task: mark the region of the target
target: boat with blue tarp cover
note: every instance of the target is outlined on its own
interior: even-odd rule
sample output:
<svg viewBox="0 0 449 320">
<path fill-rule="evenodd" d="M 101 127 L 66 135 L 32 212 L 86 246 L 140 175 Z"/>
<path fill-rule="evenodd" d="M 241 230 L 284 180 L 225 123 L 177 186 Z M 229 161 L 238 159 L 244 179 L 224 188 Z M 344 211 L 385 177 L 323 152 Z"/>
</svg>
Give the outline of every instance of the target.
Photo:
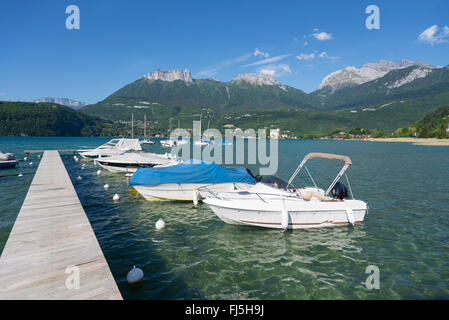
<svg viewBox="0 0 449 320">
<path fill-rule="evenodd" d="M 192 200 L 200 198 L 199 188 L 207 187 L 210 190 L 221 191 L 244 190 L 257 182 L 245 167 L 226 167 L 213 163 L 193 159 L 174 166 L 166 167 L 145 168 L 137 170 L 129 182 L 146 200 Z"/>
</svg>

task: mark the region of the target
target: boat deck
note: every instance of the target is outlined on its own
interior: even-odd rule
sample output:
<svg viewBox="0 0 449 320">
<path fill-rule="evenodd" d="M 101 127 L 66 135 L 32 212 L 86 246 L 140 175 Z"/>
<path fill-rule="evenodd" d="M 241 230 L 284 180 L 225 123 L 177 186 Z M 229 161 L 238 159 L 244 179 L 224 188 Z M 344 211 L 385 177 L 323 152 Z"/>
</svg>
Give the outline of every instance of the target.
<svg viewBox="0 0 449 320">
<path fill-rule="evenodd" d="M 121 295 L 91 226 L 80 202 L 59 154 L 57 151 L 45 151 L 39 166 L 0 258 L 0 299 L 51 300 L 123 299 Z"/>
</svg>

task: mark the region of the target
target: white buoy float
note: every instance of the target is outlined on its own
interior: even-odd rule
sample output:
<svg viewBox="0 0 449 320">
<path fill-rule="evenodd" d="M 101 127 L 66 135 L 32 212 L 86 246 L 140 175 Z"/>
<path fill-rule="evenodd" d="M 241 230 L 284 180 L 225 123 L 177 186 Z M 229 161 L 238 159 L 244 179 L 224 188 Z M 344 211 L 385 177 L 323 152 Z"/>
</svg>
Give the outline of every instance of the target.
<svg viewBox="0 0 449 320">
<path fill-rule="evenodd" d="M 82 180 L 82 178 L 83 177 L 79 176 L 78 175 L 77 180 Z"/>
<path fill-rule="evenodd" d="M 27 157 L 23 157 L 25 158 L 22 160 L 26 161 L 27 159 Z"/>
<path fill-rule="evenodd" d="M 75 162 L 78 162 L 80 160 L 75 156 L 74 158 Z"/>
<path fill-rule="evenodd" d="M 130 284 L 134 284 L 141 281 L 144 277 L 144 275 L 143 271 L 139 268 L 136 268 L 134 265 L 133 269 L 130 270 L 127 275 L 127 282 Z"/>
<path fill-rule="evenodd" d="M 165 223 L 163 219 L 160 218 L 156 223 L 155 226 L 157 230 L 160 230 L 164 228 L 165 227 Z"/>
<path fill-rule="evenodd" d="M 116 193 L 113 197 L 113 200 L 116 201 L 120 200 L 120 196 L 117 194 Z"/>
<path fill-rule="evenodd" d="M 105 184 L 104 187 L 105 190 L 108 190 L 109 189 L 109 185 L 107 184 Z"/>
<path fill-rule="evenodd" d="M 24 174 L 19 174 L 18 177 L 22 177 L 23 175 Z"/>
<path fill-rule="evenodd" d="M 101 170 L 98 170 L 97 173 L 97 175 L 101 175 Z"/>
<path fill-rule="evenodd" d="M 29 164 L 30 166 L 33 165 L 33 162 L 30 162 Z"/>
</svg>

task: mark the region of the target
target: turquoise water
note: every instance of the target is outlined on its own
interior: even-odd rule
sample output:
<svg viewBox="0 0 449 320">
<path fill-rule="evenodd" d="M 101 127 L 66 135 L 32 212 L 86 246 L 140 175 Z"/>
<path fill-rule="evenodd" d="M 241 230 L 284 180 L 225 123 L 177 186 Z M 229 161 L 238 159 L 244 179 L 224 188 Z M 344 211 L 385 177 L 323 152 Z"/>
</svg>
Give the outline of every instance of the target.
<svg viewBox="0 0 449 320">
<path fill-rule="evenodd" d="M 303 231 L 299 230 L 284 232 L 267 229 L 226 225 L 203 204 L 196 208 L 190 203 L 165 202 L 161 203 L 147 202 L 129 188 L 123 176 L 105 173 L 97 177 L 95 164 L 87 161 L 85 170 L 69 156 L 64 156 L 63 160 L 122 294 L 125 299 L 410 299 L 449 299 L 449 147 L 414 146 L 408 143 L 391 143 L 348 141 L 294 141 L 280 140 L 279 145 L 279 175 L 288 178 L 306 153 L 313 152 L 328 152 L 349 155 L 354 163 L 348 172 L 354 196 L 369 203 L 370 211 L 362 226 Z M 0 171 L 0 249 L 4 246 L 39 162 L 37 155 L 33 155 L 17 169 Z M 25 149 L 67 149 L 99 145 L 109 139 L 99 138 L 0 137 L 0 150 L 11 152 L 22 158 Z M 323 160 L 310 163 L 309 168 L 319 184 L 330 183 L 339 168 Z M 377 265 L 380 271 L 380 290 L 368 290 L 365 286 L 367 265 Z M 139 286 L 129 286 L 126 282 L 126 274 L 134 264 L 145 271 L 145 280 Z M 166 221 L 166 229 L 157 232 L 153 225 L 160 217 Z M 295 180 L 297 185 L 311 185 L 310 181 L 303 175 Z M 160 145 L 146 147 L 149 151 L 162 152 Z M 115 204 L 111 197 L 117 192 L 122 199 Z M 23 177 L 9 176 L 20 172 L 25 173 Z M 111 188 L 106 192 L 103 187 L 107 182 Z M 84 178 L 80 183 L 76 179 L 78 174 Z"/>
</svg>

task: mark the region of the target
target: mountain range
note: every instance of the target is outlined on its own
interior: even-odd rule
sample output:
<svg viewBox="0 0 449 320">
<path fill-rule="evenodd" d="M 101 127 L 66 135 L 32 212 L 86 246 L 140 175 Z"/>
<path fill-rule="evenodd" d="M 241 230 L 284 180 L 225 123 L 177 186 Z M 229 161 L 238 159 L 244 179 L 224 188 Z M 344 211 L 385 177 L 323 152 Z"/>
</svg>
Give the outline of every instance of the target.
<svg viewBox="0 0 449 320">
<path fill-rule="evenodd" d="M 278 126 L 283 130 L 288 130 L 299 133 L 318 133 L 337 128 L 350 128 L 355 127 L 391 131 L 421 119 L 424 115 L 444 105 L 449 104 L 449 67 L 434 66 L 417 61 L 402 60 L 394 62 L 383 60 L 379 62 L 365 64 L 362 68 L 348 67 L 326 76 L 316 91 L 309 93 L 278 82 L 271 75 L 253 74 L 240 74 L 231 81 L 223 82 L 213 79 L 193 79 L 189 70 L 173 70 L 167 71 L 160 69 L 149 73 L 113 93 L 102 101 L 95 104 L 82 107 L 81 112 L 111 120 L 130 121 L 132 112 L 139 119 L 146 115 L 154 129 L 168 127 L 168 118 L 175 118 L 191 126 L 192 119 L 201 114 L 217 127 L 228 123 L 244 128 L 253 126 L 266 127 Z"/>
<path fill-rule="evenodd" d="M 73 109 L 77 110 L 83 107 L 84 106 L 88 105 L 88 103 L 82 102 L 79 101 L 66 98 L 60 98 L 44 97 L 46 98 L 42 98 L 34 100 L 33 102 L 39 103 L 43 102 L 54 103 L 62 105 L 73 108 Z"/>
</svg>

